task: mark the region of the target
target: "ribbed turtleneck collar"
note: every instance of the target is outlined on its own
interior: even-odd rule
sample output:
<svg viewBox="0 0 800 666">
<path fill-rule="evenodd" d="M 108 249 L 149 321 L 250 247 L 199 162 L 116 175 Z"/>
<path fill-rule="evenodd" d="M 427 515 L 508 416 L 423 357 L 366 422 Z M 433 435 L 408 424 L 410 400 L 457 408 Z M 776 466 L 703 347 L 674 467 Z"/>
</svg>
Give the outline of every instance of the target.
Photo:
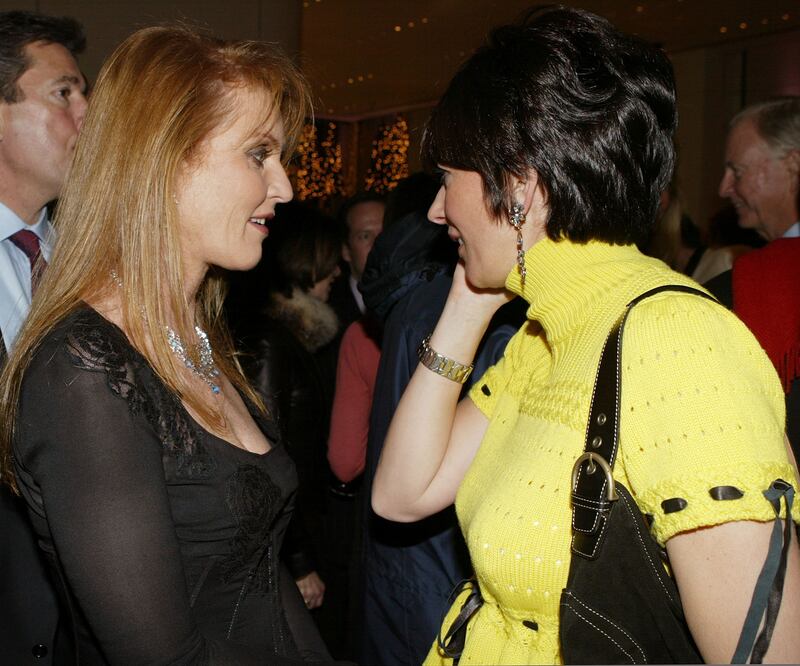
<svg viewBox="0 0 800 666">
<path fill-rule="evenodd" d="M 656 260 L 646 257 L 634 246 L 619 246 L 596 241 L 580 244 L 565 240 L 555 241 L 544 237 L 525 253 L 526 276 L 524 288 L 521 284 L 519 269 L 515 266 L 506 280 L 506 288 L 521 296 L 529 303 L 528 318 L 540 322 L 551 342 L 558 339 L 571 330 L 601 303 L 606 301 L 615 293 L 617 285 L 642 273 L 650 273 L 646 269 L 657 264 Z"/>
</svg>

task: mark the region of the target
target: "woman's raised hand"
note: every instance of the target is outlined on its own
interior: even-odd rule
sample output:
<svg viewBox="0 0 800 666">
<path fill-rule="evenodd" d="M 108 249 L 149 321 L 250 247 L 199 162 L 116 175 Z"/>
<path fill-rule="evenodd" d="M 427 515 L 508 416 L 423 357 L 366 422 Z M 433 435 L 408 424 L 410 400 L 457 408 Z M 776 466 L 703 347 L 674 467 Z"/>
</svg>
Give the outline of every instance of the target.
<svg viewBox="0 0 800 666">
<path fill-rule="evenodd" d="M 433 346 L 438 350 L 435 343 L 438 342 L 442 347 L 442 352 L 447 353 L 444 348 L 454 346 L 453 353 L 461 346 L 458 341 L 464 338 L 471 358 L 492 317 L 500 307 L 513 299 L 514 295 L 504 288 L 494 289 L 483 289 L 472 286 L 466 278 L 463 262 L 459 262 L 456 266 L 449 295 L 444 309 L 431 341 Z"/>
<path fill-rule="evenodd" d="M 462 385 L 442 376 L 419 364 L 396 410 L 385 441 L 373 486 L 372 503 L 377 514 L 392 520 L 407 522 L 423 519 L 453 503 L 458 487 L 480 444 L 488 422 L 485 416 L 467 399 L 457 406 Z M 455 270 L 452 286 L 442 314 L 430 339 L 430 345 L 436 352 L 465 365 L 471 363 L 478 345 L 493 315 L 512 295 L 504 290 L 481 290 L 473 288 L 466 280 L 463 264 L 459 263 Z"/>
<path fill-rule="evenodd" d="M 454 272 L 449 298 L 474 310 L 475 316 L 482 321 L 486 317 L 486 324 L 500 307 L 514 298 L 514 294 L 504 288 L 492 289 L 477 288 L 471 285 L 466 277 L 463 261 L 459 261 Z"/>
</svg>

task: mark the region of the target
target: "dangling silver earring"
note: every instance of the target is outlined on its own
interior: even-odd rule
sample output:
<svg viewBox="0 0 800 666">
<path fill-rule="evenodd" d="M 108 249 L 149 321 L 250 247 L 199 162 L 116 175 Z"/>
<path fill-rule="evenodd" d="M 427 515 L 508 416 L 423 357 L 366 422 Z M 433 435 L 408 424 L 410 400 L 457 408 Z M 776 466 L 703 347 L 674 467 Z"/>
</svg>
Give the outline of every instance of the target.
<svg viewBox="0 0 800 666">
<path fill-rule="evenodd" d="M 524 258 L 523 240 L 521 228 L 526 220 L 522 204 L 518 203 L 514 203 L 509 211 L 509 219 L 510 223 L 515 229 L 517 233 L 517 262 L 522 286 L 524 286 L 526 274 L 526 270 Z"/>
</svg>

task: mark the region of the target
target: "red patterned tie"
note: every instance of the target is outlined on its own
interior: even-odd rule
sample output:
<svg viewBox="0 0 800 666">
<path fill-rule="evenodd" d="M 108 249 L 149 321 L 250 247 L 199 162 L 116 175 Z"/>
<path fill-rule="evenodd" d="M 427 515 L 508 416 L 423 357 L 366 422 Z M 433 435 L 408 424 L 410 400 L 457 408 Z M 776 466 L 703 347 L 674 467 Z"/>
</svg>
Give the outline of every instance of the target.
<svg viewBox="0 0 800 666">
<path fill-rule="evenodd" d="M 36 292 L 42 273 L 47 264 L 44 258 L 41 254 L 39 237 L 33 232 L 26 229 L 22 229 L 13 234 L 10 239 L 17 247 L 23 251 L 29 260 L 31 269 L 31 289 L 33 295 Z"/>
</svg>

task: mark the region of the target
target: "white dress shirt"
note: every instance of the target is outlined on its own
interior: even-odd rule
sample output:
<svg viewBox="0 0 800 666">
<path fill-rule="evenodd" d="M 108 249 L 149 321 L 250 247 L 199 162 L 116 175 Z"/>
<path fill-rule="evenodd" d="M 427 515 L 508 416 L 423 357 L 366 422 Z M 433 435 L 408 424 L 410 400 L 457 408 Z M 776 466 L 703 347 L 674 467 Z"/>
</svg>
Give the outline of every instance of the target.
<svg viewBox="0 0 800 666">
<path fill-rule="evenodd" d="M 796 238 L 800 237 L 800 220 L 793 225 L 783 234 L 782 238 Z"/>
<path fill-rule="evenodd" d="M 366 308 L 363 297 L 361 293 L 358 288 L 358 281 L 351 274 L 349 277 L 349 285 L 354 298 L 358 307 L 362 315 L 366 312 Z"/>
<path fill-rule="evenodd" d="M 31 271 L 30 262 L 26 254 L 9 239 L 12 235 L 22 229 L 28 229 L 39 237 L 41 253 L 49 262 L 54 237 L 53 232 L 44 207 L 39 213 L 37 222 L 33 225 L 28 225 L 0 201 L 0 329 L 7 351 L 10 351 L 29 309 L 31 301 Z"/>
</svg>

